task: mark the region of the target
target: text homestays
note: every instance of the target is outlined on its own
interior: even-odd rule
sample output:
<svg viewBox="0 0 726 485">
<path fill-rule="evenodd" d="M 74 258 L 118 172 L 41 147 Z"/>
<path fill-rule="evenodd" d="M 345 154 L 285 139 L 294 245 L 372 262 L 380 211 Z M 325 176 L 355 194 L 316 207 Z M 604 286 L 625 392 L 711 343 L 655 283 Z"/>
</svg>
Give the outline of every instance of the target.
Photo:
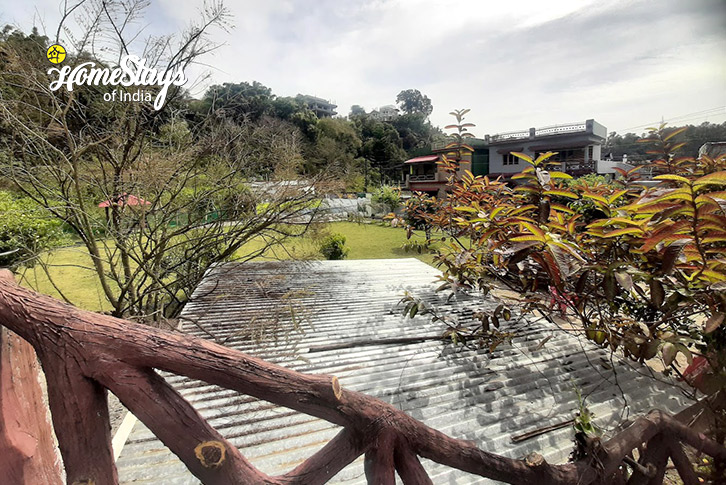
<svg viewBox="0 0 726 485">
<path fill-rule="evenodd" d="M 58 79 L 50 83 L 49 87 L 53 92 L 65 86 L 68 91 L 73 91 L 74 86 L 89 85 L 122 86 L 126 87 L 135 86 L 161 86 L 154 102 L 154 109 L 159 110 L 164 104 L 168 90 L 171 85 L 183 86 L 187 80 L 181 69 L 164 71 L 146 67 L 146 60 L 133 55 L 127 55 L 121 59 L 119 66 L 115 68 L 97 67 L 95 62 L 85 62 L 75 67 L 65 66 L 61 68 L 52 68 L 48 70 L 49 76 L 57 73 Z"/>
</svg>

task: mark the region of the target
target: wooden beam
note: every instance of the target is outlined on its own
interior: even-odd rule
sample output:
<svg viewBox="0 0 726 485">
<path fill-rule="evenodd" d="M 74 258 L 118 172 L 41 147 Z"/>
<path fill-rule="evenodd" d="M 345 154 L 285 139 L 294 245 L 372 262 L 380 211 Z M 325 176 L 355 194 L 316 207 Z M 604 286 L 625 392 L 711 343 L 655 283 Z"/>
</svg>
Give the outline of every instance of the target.
<svg viewBox="0 0 726 485">
<path fill-rule="evenodd" d="M 395 485 L 394 443 L 395 439 L 395 435 L 389 431 L 384 431 L 379 433 L 372 446 L 365 454 L 364 468 L 368 484 L 373 485 Z"/>
</svg>

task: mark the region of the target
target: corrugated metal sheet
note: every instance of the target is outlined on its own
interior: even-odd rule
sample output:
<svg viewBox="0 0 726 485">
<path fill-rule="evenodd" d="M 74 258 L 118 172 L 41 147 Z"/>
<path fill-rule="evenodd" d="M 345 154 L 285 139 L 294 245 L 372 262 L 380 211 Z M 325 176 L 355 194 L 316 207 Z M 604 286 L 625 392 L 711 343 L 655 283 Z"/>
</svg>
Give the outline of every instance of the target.
<svg viewBox="0 0 726 485">
<path fill-rule="evenodd" d="M 442 334 L 441 323 L 431 323 L 429 315 L 406 320 L 398 304 L 405 290 L 465 322 L 471 320 L 473 311 L 494 308 L 499 302 L 491 299 L 457 297 L 448 302 L 444 293 L 435 293 L 437 270 L 415 259 L 388 260 L 250 263 L 221 265 L 208 274 L 183 312 L 183 330 L 302 372 L 336 374 L 344 387 L 384 399 L 421 421 L 452 436 L 475 441 L 482 449 L 517 458 L 536 450 L 553 463 L 565 461 L 572 448 L 572 430 L 567 426 L 518 444 L 511 443 L 511 436 L 571 419 L 577 407 L 575 388 L 580 388 L 601 427 L 612 430 L 625 419 L 656 407 L 677 413 L 687 402 L 670 382 L 655 380 L 646 369 L 621 362 L 575 335 L 529 317 L 508 325 L 517 335 L 510 344 L 501 345 L 494 351 L 457 351 L 436 341 L 390 345 L 375 344 L 379 339 Z M 337 425 L 178 375 L 166 378 L 229 440 L 262 471 L 275 475 L 285 473 L 316 451 L 338 432 Z M 121 483 L 195 484 L 199 481 L 140 423 L 136 424 L 118 460 Z M 435 483 L 484 483 L 483 479 L 424 460 Z M 332 483 L 365 483 L 361 458 L 333 478 Z M 547 337 L 551 338 L 539 349 L 538 345 Z M 324 349 L 344 344 L 346 348 Z"/>
</svg>

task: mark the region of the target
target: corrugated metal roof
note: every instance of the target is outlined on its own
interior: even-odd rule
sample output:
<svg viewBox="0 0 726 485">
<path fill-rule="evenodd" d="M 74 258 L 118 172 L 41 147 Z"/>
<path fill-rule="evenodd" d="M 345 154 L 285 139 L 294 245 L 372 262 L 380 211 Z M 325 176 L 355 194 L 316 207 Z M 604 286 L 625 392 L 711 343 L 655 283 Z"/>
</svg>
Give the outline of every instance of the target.
<svg viewBox="0 0 726 485">
<path fill-rule="evenodd" d="M 475 310 L 493 309 L 499 302 L 492 298 L 458 297 L 447 302 L 445 293 L 435 293 L 437 270 L 415 259 L 299 262 L 258 262 L 221 265 L 208 273 L 183 312 L 183 330 L 302 372 L 336 374 L 344 387 L 384 399 L 423 422 L 456 438 L 474 440 L 481 449 L 517 458 L 536 450 L 552 463 L 564 462 L 572 448 L 572 431 L 570 425 L 514 445 L 510 437 L 571 419 L 577 407 L 575 386 L 581 390 L 601 427 L 612 429 L 625 418 L 657 407 L 675 413 L 687 403 L 673 384 L 648 377 L 648 369 L 621 362 L 575 335 L 531 318 L 518 320 L 507 327 L 518 334 L 510 344 L 502 344 L 494 352 L 455 350 L 436 341 L 382 345 L 380 339 L 442 334 L 441 323 L 431 323 L 429 315 L 405 319 L 398 304 L 405 290 L 467 323 Z M 274 475 L 285 473 L 311 455 L 337 433 L 338 427 L 322 420 L 184 377 L 166 376 L 169 381 L 227 438 L 263 472 Z M 198 484 L 182 463 L 141 424 L 137 422 L 117 462 L 121 483 Z M 423 460 L 435 483 L 487 483 L 484 479 Z M 361 458 L 339 473 L 330 483 L 365 483 Z M 549 336 L 545 346 L 537 346 Z"/>
</svg>

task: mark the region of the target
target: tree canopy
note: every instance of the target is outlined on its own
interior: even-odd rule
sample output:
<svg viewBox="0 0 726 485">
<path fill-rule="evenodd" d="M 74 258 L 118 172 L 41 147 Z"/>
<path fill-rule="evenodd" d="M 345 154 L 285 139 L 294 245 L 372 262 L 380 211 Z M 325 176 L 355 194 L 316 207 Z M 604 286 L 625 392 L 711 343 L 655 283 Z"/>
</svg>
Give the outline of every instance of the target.
<svg viewBox="0 0 726 485">
<path fill-rule="evenodd" d="M 407 89 L 400 92 L 396 97 L 396 101 L 401 111 L 407 114 L 420 114 L 427 118 L 432 112 L 433 106 L 431 101 L 427 96 L 422 94 L 418 89 Z"/>
<path fill-rule="evenodd" d="M 674 130 L 682 128 L 686 128 L 684 132 L 679 133 L 676 139 L 684 144 L 679 153 L 684 156 L 697 157 L 699 148 L 706 142 L 726 141 L 726 122 L 719 124 L 705 122 L 698 125 L 686 125 L 673 127 Z M 652 158 L 648 152 L 649 146 L 639 141 L 649 138 L 647 133 L 639 135 L 634 133 L 619 134 L 611 131 L 603 148 L 603 156 L 611 155 L 617 159 L 627 153 L 629 160 L 642 161 Z"/>
</svg>

